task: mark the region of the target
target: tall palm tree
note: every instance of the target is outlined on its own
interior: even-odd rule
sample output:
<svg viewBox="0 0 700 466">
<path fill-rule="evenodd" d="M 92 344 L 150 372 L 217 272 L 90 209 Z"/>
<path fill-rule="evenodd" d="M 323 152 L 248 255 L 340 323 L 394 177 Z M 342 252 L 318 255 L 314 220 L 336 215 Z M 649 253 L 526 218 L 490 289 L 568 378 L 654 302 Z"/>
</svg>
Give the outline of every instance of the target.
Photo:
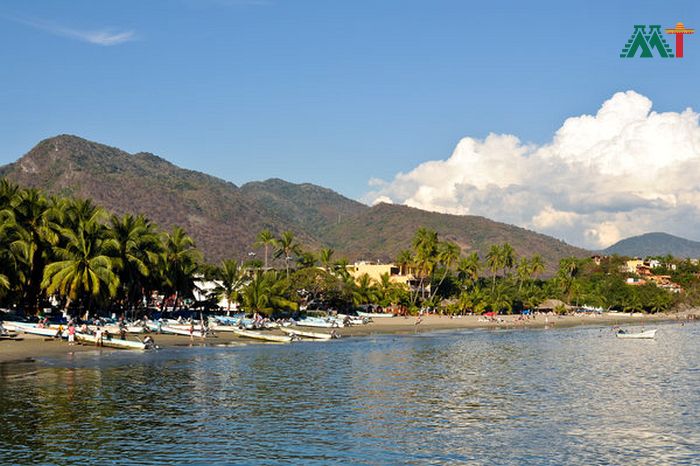
<svg viewBox="0 0 700 466">
<path fill-rule="evenodd" d="M 535 254 L 530 260 L 530 268 L 532 275 L 536 278 L 545 271 L 545 264 L 540 254 Z"/>
<path fill-rule="evenodd" d="M 461 258 L 457 266 L 457 277 L 463 287 L 470 286 L 478 281 L 481 265 L 478 253 L 473 252 L 465 258 Z"/>
<path fill-rule="evenodd" d="M 420 279 L 419 286 L 413 301 L 415 302 L 419 291 L 422 297 L 425 298 L 425 281 L 432 276 L 437 261 L 438 251 L 438 236 L 436 232 L 425 228 L 419 228 L 416 232 L 412 243 L 414 251 L 414 264 Z"/>
<path fill-rule="evenodd" d="M 461 250 L 459 246 L 452 242 L 446 241 L 444 242 L 439 242 L 438 247 L 437 260 L 444 268 L 443 275 L 434 290 L 431 290 L 431 299 L 435 297 L 440 287 L 446 278 L 453 264 L 460 258 Z"/>
<path fill-rule="evenodd" d="M 503 261 L 503 256 L 499 245 L 492 245 L 489 250 L 486 257 L 486 263 L 490 270 L 492 275 L 492 293 L 495 292 L 496 276 L 496 272 L 502 267 Z"/>
<path fill-rule="evenodd" d="M 227 309 L 230 310 L 232 302 L 238 302 L 240 299 L 241 291 L 246 281 L 246 274 L 241 268 L 236 260 L 231 259 L 222 261 L 221 265 L 217 268 L 215 276 L 219 283 L 211 293 L 219 299 L 226 299 L 227 303 Z"/>
<path fill-rule="evenodd" d="M 256 243 L 255 244 L 256 247 L 264 247 L 264 267 L 267 271 L 268 267 L 268 257 L 269 247 L 276 245 L 276 239 L 272 232 L 268 229 L 264 229 L 258 234 Z"/>
<path fill-rule="evenodd" d="M 8 219 L 12 219 L 15 234 L 11 246 L 13 258 L 19 269 L 19 285 L 21 289 L 21 304 L 23 308 L 33 310 L 38 309 L 44 274 L 44 270 L 50 258 L 51 249 L 59 240 L 58 232 L 61 227 L 59 223 L 59 212 L 45 196 L 35 189 L 18 190 L 11 208 L 4 211 Z"/>
<path fill-rule="evenodd" d="M 198 268 L 198 263 L 200 259 L 200 254 L 197 250 L 193 240 L 181 227 L 174 227 L 171 233 L 165 233 L 162 238 L 164 250 L 160 257 L 161 271 L 165 290 L 175 294 L 175 299 L 174 307 L 177 308 L 179 299 L 183 297 L 189 297 L 194 289 L 194 276 Z"/>
<path fill-rule="evenodd" d="M 501 261 L 501 265 L 503 268 L 503 274 L 506 278 L 509 270 L 513 268 L 516 258 L 515 251 L 509 243 L 505 243 L 500 247 Z"/>
<path fill-rule="evenodd" d="M 277 249 L 275 254 L 275 258 L 283 258 L 285 261 L 286 276 L 289 277 L 289 263 L 292 254 L 298 254 L 300 251 L 300 245 L 297 243 L 293 232 L 289 231 L 284 231 L 281 235 L 279 239 L 277 239 L 275 244 Z"/>
<path fill-rule="evenodd" d="M 110 244 L 113 249 L 108 252 L 114 257 L 114 262 L 120 282 L 120 291 L 121 297 L 129 307 L 136 308 L 143 298 L 149 276 L 157 261 L 157 257 L 162 251 L 162 244 L 154 226 L 143 215 L 135 216 L 127 214 L 122 217 L 113 215 L 110 220 L 111 227 L 108 231 L 108 236 L 114 240 Z"/>
<path fill-rule="evenodd" d="M 523 283 L 529 279 L 532 275 L 532 266 L 530 260 L 526 257 L 522 257 L 518 262 L 516 269 L 516 273 L 518 281 L 518 291 L 520 292 L 522 288 Z"/>
<path fill-rule="evenodd" d="M 52 250 L 59 260 L 46 266 L 42 283 L 48 294 L 58 293 L 72 301 L 82 300 L 90 310 L 95 300 L 104 296 L 115 297 L 120 281 L 114 272 L 113 259 L 104 253 L 108 250 L 115 248 L 114 240 L 105 238 L 105 225 L 92 221 L 80 223 L 77 229 L 61 228 L 61 243 Z"/>
</svg>

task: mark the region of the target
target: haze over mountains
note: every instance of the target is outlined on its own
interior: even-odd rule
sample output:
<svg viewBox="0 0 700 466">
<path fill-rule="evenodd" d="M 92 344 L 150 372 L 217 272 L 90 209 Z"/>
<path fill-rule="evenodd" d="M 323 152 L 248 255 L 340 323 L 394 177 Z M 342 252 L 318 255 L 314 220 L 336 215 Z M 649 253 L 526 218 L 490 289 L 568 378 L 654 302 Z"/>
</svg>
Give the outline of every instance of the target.
<svg viewBox="0 0 700 466">
<path fill-rule="evenodd" d="M 390 261 L 402 250 L 409 247 L 415 230 L 422 226 L 435 229 L 441 237 L 456 242 L 465 253 L 477 250 L 483 257 L 492 244 L 509 242 L 520 255 L 541 254 L 550 268 L 555 267 L 561 257 L 584 256 L 589 252 L 547 236 L 514 226 L 492 221 L 483 217 L 440 214 L 397 205 L 381 204 L 369 207 L 325 188 L 310 184 L 294 184 L 278 179 L 247 183 L 241 187 L 209 175 L 177 167 L 164 159 L 149 153 L 132 154 L 74 136 L 60 135 L 43 141 L 14 163 L 0 167 L 0 174 L 22 186 L 39 188 L 47 192 L 89 198 L 115 213 L 143 213 L 165 230 L 177 224 L 190 233 L 209 261 L 231 258 L 244 259 L 252 251 L 256 236 L 265 227 L 277 234 L 291 229 L 305 247 L 315 249 L 325 246 L 335 248 L 337 257 L 345 256 L 351 261 L 361 259 Z"/>
</svg>

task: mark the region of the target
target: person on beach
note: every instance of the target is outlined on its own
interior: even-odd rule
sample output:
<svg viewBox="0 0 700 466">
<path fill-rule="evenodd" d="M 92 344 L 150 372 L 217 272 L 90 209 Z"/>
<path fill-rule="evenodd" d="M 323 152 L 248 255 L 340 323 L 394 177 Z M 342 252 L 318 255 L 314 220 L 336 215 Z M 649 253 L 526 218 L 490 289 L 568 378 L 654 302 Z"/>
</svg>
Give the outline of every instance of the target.
<svg viewBox="0 0 700 466">
<path fill-rule="evenodd" d="M 189 332 L 190 336 L 190 340 L 193 341 L 194 339 L 194 334 L 193 336 L 194 331 L 194 327 L 193 323 L 190 323 Z"/>
<path fill-rule="evenodd" d="M 60 324 L 59 323 L 58 329 L 54 337 L 59 339 L 61 338 L 63 334 L 63 330 L 64 330 L 62 325 Z"/>
<path fill-rule="evenodd" d="M 68 342 L 70 346 L 74 345 L 75 339 L 75 335 L 76 331 L 75 324 L 71 322 L 68 327 Z"/>
<path fill-rule="evenodd" d="M 95 342 L 96 346 L 102 346 L 102 331 L 100 327 L 97 327 L 96 330 L 95 335 L 96 337 Z"/>
</svg>

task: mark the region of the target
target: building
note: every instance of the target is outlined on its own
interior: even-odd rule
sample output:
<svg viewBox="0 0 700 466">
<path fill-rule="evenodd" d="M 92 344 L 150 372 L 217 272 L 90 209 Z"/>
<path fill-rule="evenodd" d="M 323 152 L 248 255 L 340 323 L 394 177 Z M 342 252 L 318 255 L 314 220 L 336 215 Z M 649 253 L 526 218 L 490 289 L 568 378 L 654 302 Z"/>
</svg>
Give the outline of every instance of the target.
<svg viewBox="0 0 700 466">
<path fill-rule="evenodd" d="M 398 266 L 394 264 L 384 264 L 368 261 L 359 261 L 347 266 L 347 270 L 352 277 L 356 280 L 366 273 L 374 282 L 381 282 L 381 275 L 388 274 L 390 282 L 395 283 L 404 284 L 410 287 L 418 286 L 418 281 L 414 276 L 411 270 L 403 270 Z"/>
</svg>

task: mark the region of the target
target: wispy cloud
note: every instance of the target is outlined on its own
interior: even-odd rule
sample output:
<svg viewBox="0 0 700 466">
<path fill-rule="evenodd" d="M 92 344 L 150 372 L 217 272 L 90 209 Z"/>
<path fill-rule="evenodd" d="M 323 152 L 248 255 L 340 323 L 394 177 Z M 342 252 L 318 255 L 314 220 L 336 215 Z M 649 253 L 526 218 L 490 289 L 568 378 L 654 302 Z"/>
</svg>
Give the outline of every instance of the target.
<svg viewBox="0 0 700 466">
<path fill-rule="evenodd" d="M 17 18 L 7 18 L 11 20 L 54 35 L 75 39 L 84 42 L 96 45 L 105 46 L 112 46 L 136 40 L 137 36 L 134 31 L 120 31 L 109 28 L 90 30 L 70 28 L 54 22 L 37 19 Z"/>
</svg>

